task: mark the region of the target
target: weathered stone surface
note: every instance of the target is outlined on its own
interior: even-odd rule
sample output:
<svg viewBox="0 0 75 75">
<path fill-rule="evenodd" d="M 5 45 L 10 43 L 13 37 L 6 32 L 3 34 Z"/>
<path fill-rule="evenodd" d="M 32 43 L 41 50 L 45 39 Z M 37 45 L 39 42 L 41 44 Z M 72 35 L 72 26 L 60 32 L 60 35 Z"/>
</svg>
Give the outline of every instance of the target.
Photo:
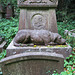
<svg viewBox="0 0 75 75">
<path fill-rule="evenodd" d="M 3 40 L 5 39 L 0 36 L 0 54 L 2 52 L 5 47 L 6 43 L 7 42 Z"/>
<path fill-rule="evenodd" d="M 25 44 L 29 44 L 32 43 L 38 45 L 36 44 L 43 45 L 47 45 L 51 43 L 52 42 L 57 44 L 58 45 L 65 45 L 66 44 L 66 40 L 61 37 L 62 36 L 57 33 L 54 33 L 47 30 L 19 30 L 14 39 L 14 42 L 13 42 L 15 46 L 28 46 Z"/>
<path fill-rule="evenodd" d="M 0 54 L 2 52 L 5 47 L 6 43 L 6 41 L 3 41 L 0 45 Z"/>
<path fill-rule="evenodd" d="M 19 8 L 20 7 L 38 7 L 36 6 L 41 7 L 56 7 L 58 4 L 58 0 L 17 0 Z"/>
<path fill-rule="evenodd" d="M 62 55 L 54 53 L 42 52 L 31 52 L 29 53 L 23 53 L 11 56 L 5 58 L 0 61 L 0 62 L 2 65 L 2 67 L 3 75 L 49 75 L 45 72 L 48 72 L 50 69 L 51 73 L 52 74 L 54 70 L 57 70 L 58 74 L 59 73 L 64 70 L 64 57 Z"/>
<path fill-rule="evenodd" d="M 19 26 L 19 30 L 24 29 L 30 29 L 34 30 L 35 29 L 39 30 L 42 29 L 49 30 L 53 32 L 58 32 L 57 28 L 56 17 L 55 9 L 43 9 L 39 8 L 39 10 L 35 8 L 34 10 L 32 9 L 28 9 L 27 11 L 24 7 L 24 9 L 20 9 L 20 15 Z"/>
<path fill-rule="evenodd" d="M 21 0 L 18 0 L 18 3 L 19 7 L 23 7 L 21 8 L 20 9 L 20 15 L 19 26 L 19 30 L 24 29 L 29 29 L 34 30 L 34 29 L 38 30 L 43 29 L 51 31 L 57 33 L 58 32 L 57 27 L 56 17 L 55 8 L 57 6 L 57 2 L 59 1 L 55 0 L 43 0 L 45 1 L 41 0 L 33 0 L 35 1 L 31 0 L 25 0 L 27 1 L 23 0 L 25 1 Z M 46 4 L 43 4 L 44 1 Z"/>
<path fill-rule="evenodd" d="M 6 54 L 7 57 L 13 55 L 22 53 L 31 52 L 44 52 L 55 53 L 62 54 L 64 57 L 65 60 L 67 56 L 68 57 L 71 53 L 72 49 L 68 44 L 67 47 L 50 47 L 52 48 L 45 46 L 43 46 L 39 47 L 41 46 L 35 47 L 29 47 L 31 46 L 25 47 L 17 47 L 13 45 L 13 40 L 7 48 L 7 56 Z"/>
<path fill-rule="evenodd" d="M 9 19 L 12 17 L 13 17 L 13 12 L 14 14 L 13 7 L 10 3 L 9 3 L 6 8 L 6 18 Z"/>
</svg>

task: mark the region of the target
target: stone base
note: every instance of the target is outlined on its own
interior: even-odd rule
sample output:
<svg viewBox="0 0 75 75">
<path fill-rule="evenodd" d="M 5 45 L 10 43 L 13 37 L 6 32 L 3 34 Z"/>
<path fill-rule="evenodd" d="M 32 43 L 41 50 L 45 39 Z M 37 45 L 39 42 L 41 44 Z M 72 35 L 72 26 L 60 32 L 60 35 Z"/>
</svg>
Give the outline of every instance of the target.
<svg viewBox="0 0 75 75">
<path fill-rule="evenodd" d="M 41 47 L 37 46 L 38 47 L 28 47 L 30 46 L 26 47 L 17 47 L 13 45 L 13 40 L 8 47 L 7 50 L 7 56 L 6 54 L 7 57 L 13 55 L 21 53 L 32 52 L 44 52 L 55 53 L 62 54 L 64 57 L 65 60 L 67 56 L 68 57 L 71 53 L 72 49 L 68 44 L 67 47 L 54 47 L 56 46 L 52 47 L 42 46 Z"/>
<path fill-rule="evenodd" d="M 5 47 L 6 43 L 6 41 L 3 41 L 0 45 L 0 54 L 2 52 Z"/>
<path fill-rule="evenodd" d="M 22 53 L 10 56 L 5 58 L 0 61 L 0 63 L 2 66 L 3 75 L 48 75 L 47 72 L 50 71 L 51 73 L 51 74 L 55 71 L 53 70 L 57 70 L 58 74 L 59 73 L 64 70 L 64 59 L 63 55 L 54 53 L 44 52 L 29 52 L 27 53 Z"/>
</svg>

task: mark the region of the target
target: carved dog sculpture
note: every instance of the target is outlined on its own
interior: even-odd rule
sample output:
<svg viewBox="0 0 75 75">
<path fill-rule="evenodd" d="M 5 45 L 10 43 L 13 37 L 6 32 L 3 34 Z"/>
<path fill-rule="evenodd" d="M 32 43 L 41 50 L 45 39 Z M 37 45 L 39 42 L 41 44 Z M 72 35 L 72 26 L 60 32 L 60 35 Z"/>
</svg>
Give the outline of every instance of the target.
<svg viewBox="0 0 75 75">
<path fill-rule="evenodd" d="M 18 31 L 18 32 L 15 37 L 13 42 L 14 46 L 22 46 L 20 45 L 25 46 L 26 46 L 27 43 L 39 44 L 39 45 L 43 44 L 41 45 L 50 44 L 48 43 L 53 42 L 59 44 L 65 44 L 65 39 L 62 38 L 58 33 L 54 33 L 47 30 L 22 30 Z"/>
</svg>

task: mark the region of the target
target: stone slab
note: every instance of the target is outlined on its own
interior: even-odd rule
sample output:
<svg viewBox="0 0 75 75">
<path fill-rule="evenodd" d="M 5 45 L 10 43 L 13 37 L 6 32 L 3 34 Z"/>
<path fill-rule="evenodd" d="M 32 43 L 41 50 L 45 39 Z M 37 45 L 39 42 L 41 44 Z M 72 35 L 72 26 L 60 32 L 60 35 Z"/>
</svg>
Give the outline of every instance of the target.
<svg viewBox="0 0 75 75">
<path fill-rule="evenodd" d="M 59 73 L 64 70 L 64 59 L 63 55 L 54 53 L 44 52 L 29 52 L 27 53 L 23 53 L 10 56 L 5 58 L 0 61 L 0 63 L 2 67 L 3 75 L 49 75 L 45 72 L 51 71 L 51 75 L 55 69 L 56 71 L 57 69 L 58 74 Z"/>
<path fill-rule="evenodd" d="M 0 45 L 0 54 L 2 52 L 5 47 L 6 43 L 6 41 L 3 41 Z"/>
<path fill-rule="evenodd" d="M 9 56 L 21 53 L 32 52 L 44 52 L 55 53 L 62 54 L 64 57 L 65 60 L 67 56 L 68 57 L 71 53 L 72 49 L 68 44 L 67 47 L 54 47 L 56 46 L 49 48 L 51 47 L 44 46 L 38 47 L 40 46 L 36 47 L 28 47 L 30 46 L 26 47 L 17 47 L 13 45 L 13 41 L 12 41 L 9 46 L 8 45 L 6 52 L 7 50 L 7 55 L 5 56 Z"/>
</svg>

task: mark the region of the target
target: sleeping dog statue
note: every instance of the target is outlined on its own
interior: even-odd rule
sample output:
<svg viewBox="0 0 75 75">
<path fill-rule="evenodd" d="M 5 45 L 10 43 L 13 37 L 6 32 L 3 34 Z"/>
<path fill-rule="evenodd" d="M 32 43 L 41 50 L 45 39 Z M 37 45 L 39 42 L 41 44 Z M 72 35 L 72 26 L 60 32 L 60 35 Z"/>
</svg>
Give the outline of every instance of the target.
<svg viewBox="0 0 75 75">
<path fill-rule="evenodd" d="M 65 38 L 64 40 L 58 33 L 54 33 L 47 30 L 19 30 L 15 37 L 13 42 L 14 46 L 27 46 L 27 44 L 33 43 L 34 46 L 34 44 L 39 45 L 47 45 L 51 43 L 49 42 L 53 42 L 58 44 L 59 45 L 60 44 L 61 45 L 65 44 L 66 40 L 65 42 Z"/>
</svg>

